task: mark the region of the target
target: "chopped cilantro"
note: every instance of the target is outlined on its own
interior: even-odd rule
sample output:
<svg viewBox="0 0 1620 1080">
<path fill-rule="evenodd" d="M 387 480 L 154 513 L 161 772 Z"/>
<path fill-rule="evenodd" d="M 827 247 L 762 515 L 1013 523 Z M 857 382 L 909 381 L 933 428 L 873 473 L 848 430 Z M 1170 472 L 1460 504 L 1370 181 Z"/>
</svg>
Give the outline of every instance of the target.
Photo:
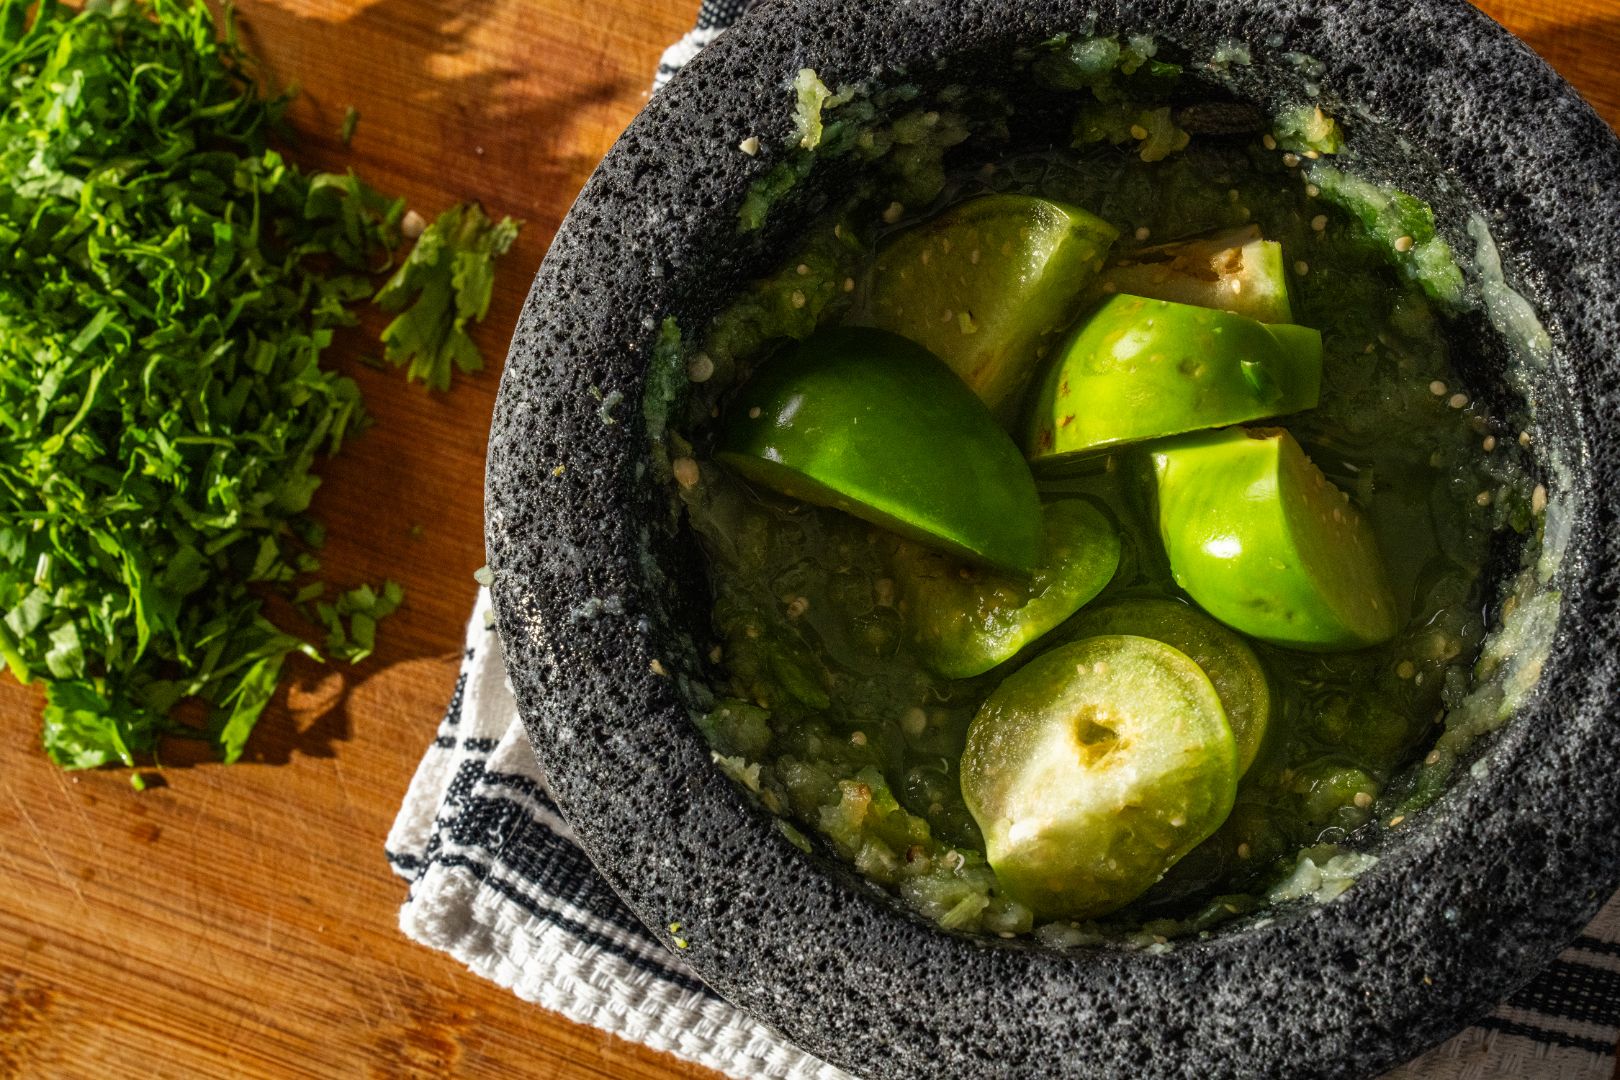
<svg viewBox="0 0 1620 1080">
<path fill-rule="evenodd" d="M 382 332 L 386 359 L 397 366 L 407 364 L 407 379 L 421 379 L 432 389 L 448 389 L 453 365 L 464 372 L 482 369 L 482 357 L 467 331 L 468 324 L 483 320 L 491 300 L 495 259 L 509 250 L 522 224 L 507 217 L 497 224 L 490 221 L 476 203 L 453 206 L 428 225 L 401 266 L 377 294 L 376 301 L 385 311 L 401 313 Z"/>
<path fill-rule="evenodd" d="M 403 600 L 403 587 L 389 579 L 380 594 L 369 585 L 362 585 L 339 596 L 334 603 L 317 602 L 314 607 L 315 616 L 327 629 L 326 649 L 328 655 L 357 663 L 371 654 L 375 646 L 375 629 L 378 621 L 393 613 Z"/>
<path fill-rule="evenodd" d="M 306 514 L 319 480 L 311 468 L 364 421 L 356 383 L 321 365 L 325 349 L 392 260 L 403 208 L 349 175 L 305 173 L 268 146 L 287 101 L 260 95 L 228 14 L 218 25 L 203 0 L 93 0 L 78 12 L 58 0 L 0 0 L 0 653 L 17 679 L 44 682 L 43 742 L 50 758 L 68 769 L 147 760 L 165 735 L 207 739 L 226 762 L 239 757 L 292 652 L 320 659 L 315 645 L 267 619 L 269 601 L 307 613 L 325 630 L 325 653 L 355 662 L 372 652 L 376 624 L 402 601 L 398 584 L 352 589 L 325 603 L 315 555 L 324 533 Z M 455 335 L 489 303 L 489 258 L 510 245 L 513 224 L 490 228 L 480 212 L 461 210 L 440 220 L 384 295 L 418 302 L 394 323 L 390 351 L 447 378 L 450 355 L 467 367 L 469 346 Z"/>
</svg>

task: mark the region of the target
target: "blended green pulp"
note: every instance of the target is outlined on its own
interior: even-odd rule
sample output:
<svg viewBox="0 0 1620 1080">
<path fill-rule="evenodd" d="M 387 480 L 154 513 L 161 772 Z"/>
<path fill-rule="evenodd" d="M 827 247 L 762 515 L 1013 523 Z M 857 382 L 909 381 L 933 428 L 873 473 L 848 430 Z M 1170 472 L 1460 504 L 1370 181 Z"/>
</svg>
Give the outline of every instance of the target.
<svg viewBox="0 0 1620 1080">
<path fill-rule="evenodd" d="M 1420 281 L 1404 280 L 1390 264 L 1394 237 L 1427 227 L 1412 199 L 1375 222 L 1329 203 L 1277 150 L 1197 139 L 1184 153 L 1154 164 L 1109 147 L 1016 157 L 956 177 L 926 214 L 981 191 L 1017 191 L 1073 203 L 1106 219 L 1122 233 L 1112 258 L 1129 258 L 1134 248 L 1251 222 L 1283 247 L 1291 268 L 1295 321 L 1322 331 L 1325 355 L 1320 407 L 1281 419 L 1320 467 L 1367 511 L 1405 616 L 1404 630 L 1385 646 L 1348 653 L 1304 653 L 1251 641 L 1271 680 L 1275 706 L 1269 733 L 1225 825 L 1108 925 L 1168 935 L 1201 929 L 1258 905 L 1257 896 L 1292 869 L 1300 851 L 1341 841 L 1406 797 L 1408 768 L 1433 741 L 1444 709 L 1464 693 L 1486 629 L 1484 573 L 1497 533 L 1530 525 L 1529 475 L 1515 436 L 1481 411 L 1451 363 L 1444 320 Z M 983 677 L 950 681 L 929 672 L 910 645 L 908 615 L 894 585 L 895 539 L 853 518 L 758 491 L 705 458 L 701 436 L 681 496 L 710 561 L 717 704 L 701 722 L 724 766 L 773 810 L 823 838 L 839 855 L 947 927 L 1013 936 L 1033 929 L 1030 911 L 1000 894 L 960 791 L 958 766 L 968 726 L 983 699 L 1017 666 L 1069 636 L 1061 627 Z M 708 405 L 764 352 L 758 344 L 840 322 L 859 302 L 879 222 L 871 216 L 816 224 L 796 256 L 698 338 L 717 376 L 699 390 Z M 1157 533 L 1144 449 L 1138 446 L 1093 459 L 1062 477 L 1036 475 L 1043 491 L 1092 494 L 1115 514 L 1125 539 L 1120 569 L 1094 605 L 1127 596 L 1186 597 L 1173 583 Z M 787 313 L 774 336 L 770 311 Z"/>
</svg>

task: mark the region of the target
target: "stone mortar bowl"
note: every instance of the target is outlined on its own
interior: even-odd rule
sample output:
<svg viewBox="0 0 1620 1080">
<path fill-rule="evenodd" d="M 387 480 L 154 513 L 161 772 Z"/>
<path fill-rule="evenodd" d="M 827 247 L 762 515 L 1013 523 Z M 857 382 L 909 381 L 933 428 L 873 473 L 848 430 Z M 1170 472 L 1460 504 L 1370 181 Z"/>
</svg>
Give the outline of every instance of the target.
<svg viewBox="0 0 1620 1080">
<path fill-rule="evenodd" d="M 500 633 L 522 712 L 558 802 L 603 876 L 654 932 L 681 921 L 685 961 L 716 990 L 814 1053 L 868 1077 L 1367 1077 L 1408 1058 L 1482 1016 L 1572 938 L 1620 882 L 1620 712 L 1617 701 L 1620 571 L 1620 288 L 1620 144 L 1592 111 L 1527 48 L 1461 0 L 924 0 L 866 5 L 837 0 L 774 0 L 722 37 L 646 107 L 589 181 L 544 261 L 514 337 L 493 425 L 487 484 L 487 540 Z M 803 854 L 716 767 L 680 696 L 682 681 L 702 678 L 707 605 L 696 544 L 671 521 L 669 497 L 652 476 L 640 402 L 661 319 L 696 328 L 748 278 L 774 265 L 797 228 L 848 179 L 838 168 L 818 169 L 750 236 L 737 229 L 742 196 L 791 143 L 792 76 L 810 66 L 831 86 L 890 76 L 994 85 L 1011 50 L 1091 25 L 1100 32 L 1151 33 L 1198 56 L 1231 39 L 1253 48 L 1235 90 L 1264 104 L 1297 97 L 1310 77 L 1332 110 L 1351 117 L 1357 169 L 1429 199 L 1458 252 L 1473 251 L 1463 223 L 1477 211 L 1500 244 L 1508 282 L 1533 302 L 1552 337 L 1554 357 L 1524 384 L 1506 378 L 1506 349 L 1479 319 L 1463 372 L 1506 415 L 1535 404 L 1535 436 L 1570 537 L 1556 579 L 1563 612 L 1537 687 L 1432 808 L 1369 842 L 1381 860 L 1336 902 L 1280 909 L 1162 951 L 1042 948 L 952 935 L 923 922 L 830 857 Z M 1309 75 L 1283 54 L 1308 54 L 1323 66 Z M 755 158 L 737 149 L 752 134 L 766 149 Z"/>
</svg>

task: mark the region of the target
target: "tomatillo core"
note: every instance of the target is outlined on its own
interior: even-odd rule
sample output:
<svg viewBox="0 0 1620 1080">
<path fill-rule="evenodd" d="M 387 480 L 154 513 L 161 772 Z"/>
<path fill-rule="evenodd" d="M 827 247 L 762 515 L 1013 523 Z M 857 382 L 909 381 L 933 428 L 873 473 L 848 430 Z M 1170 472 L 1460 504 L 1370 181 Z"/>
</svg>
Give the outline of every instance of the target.
<svg viewBox="0 0 1620 1080">
<path fill-rule="evenodd" d="M 1003 888 L 1043 918 L 1091 919 L 1110 913 L 1141 894 L 1223 822 L 1233 805 L 1237 784 L 1237 757 L 1233 736 L 1217 692 L 1203 670 L 1186 655 L 1164 643 L 1134 636 L 1112 635 L 1083 639 L 1047 652 L 1005 680 L 983 705 L 970 726 L 961 765 L 962 795 L 985 837 L 987 856 Z"/>
</svg>

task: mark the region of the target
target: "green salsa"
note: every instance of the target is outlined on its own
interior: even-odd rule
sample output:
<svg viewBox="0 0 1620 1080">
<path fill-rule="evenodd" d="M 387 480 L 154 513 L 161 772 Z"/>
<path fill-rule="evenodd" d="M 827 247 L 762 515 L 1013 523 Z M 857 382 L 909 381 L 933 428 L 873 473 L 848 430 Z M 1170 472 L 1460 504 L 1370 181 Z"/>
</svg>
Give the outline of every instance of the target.
<svg viewBox="0 0 1620 1080">
<path fill-rule="evenodd" d="M 1321 865 L 1358 828 L 1399 815 L 1446 709 L 1462 700 L 1487 631 L 1485 571 L 1502 535 L 1533 526 L 1530 470 L 1516 433 L 1482 410 L 1452 364 L 1446 324 L 1463 278 L 1422 202 L 1353 179 L 1321 155 L 1339 149 L 1340 131 L 1314 111 L 1247 139 L 1185 137 L 1149 91 L 1140 102 L 1109 92 L 1086 97 L 1070 148 L 963 163 L 918 212 L 866 197 L 811 225 L 796 252 L 677 351 L 691 383 L 659 446 L 682 507 L 707 556 L 713 606 L 712 691 L 699 722 L 722 767 L 776 813 L 946 928 L 1012 937 L 1037 929 L 1055 944 L 1114 929 L 1154 937 L 1201 930 L 1257 906 L 1269 890 L 1297 879 L 1302 851 Z M 728 467 L 715 447 L 714 423 L 755 370 L 771 371 L 789 341 L 841 326 L 896 326 L 895 238 L 985 197 L 1038 197 L 1099 225 L 1081 227 L 1096 263 L 1094 284 L 1064 299 L 1061 319 L 1044 310 L 1038 356 L 1060 357 L 1068 328 L 1107 308 L 1114 281 L 1141 283 L 1184 251 L 1163 244 L 1235 231 L 1251 259 L 1276 261 L 1287 285 L 1233 318 L 1256 342 L 1313 340 L 1309 385 L 1297 392 L 1233 368 L 1230 412 L 1204 428 L 1275 415 L 1254 438 L 1285 439 L 1297 483 L 1334 491 L 1381 560 L 1377 582 L 1329 592 L 1304 644 L 1220 613 L 1195 576 L 1179 573 L 1161 530 L 1165 454 L 1187 453 L 1160 439 L 1101 437 L 1033 472 L 1050 543 L 1068 527 L 1095 554 L 1069 577 L 1039 565 L 1029 577 L 928 546 L 926 531 L 893 526 L 885 514 L 843 512 L 837 490 L 757 482 L 766 471 Z M 1002 687 L 1042 685 L 1033 672 L 1065 648 L 1096 666 L 1096 641 L 1169 675 L 1154 675 L 1211 715 L 1224 736 L 1221 783 L 1180 780 L 1197 820 L 1160 845 L 1177 857 L 1115 905 L 1042 903 L 992 869 L 984 831 L 964 795 L 964 761 L 975 719 Z M 1045 59 L 1047 79 L 1091 88 L 1105 67 L 1127 88 L 1170 75 L 1135 38 L 1074 62 Z M 970 338 L 983 321 L 946 307 L 932 346 L 971 386 L 983 348 L 961 361 L 945 330 Z M 1044 391 L 1036 378 L 1024 390 L 1021 419 L 1008 419 L 1014 383 L 995 371 L 995 414 L 1020 441 Z M 954 611 L 972 611 L 995 631 L 973 638 L 951 619 Z M 1350 610 L 1367 596 L 1387 596 L 1393 611 Z M 1105 681 L 1072 689 L 1077 701 L 1108 691 Z M 1339 515 L 1339 501 L 1318 499 L 1322 521 Z M 1039 422 L 1024 450 L 1040 465 Z M 1243 412 L 1250 389 L 1265 405 Z M 1178 414 L 1164 433 L 1189 429 Z"/>
</svg>

